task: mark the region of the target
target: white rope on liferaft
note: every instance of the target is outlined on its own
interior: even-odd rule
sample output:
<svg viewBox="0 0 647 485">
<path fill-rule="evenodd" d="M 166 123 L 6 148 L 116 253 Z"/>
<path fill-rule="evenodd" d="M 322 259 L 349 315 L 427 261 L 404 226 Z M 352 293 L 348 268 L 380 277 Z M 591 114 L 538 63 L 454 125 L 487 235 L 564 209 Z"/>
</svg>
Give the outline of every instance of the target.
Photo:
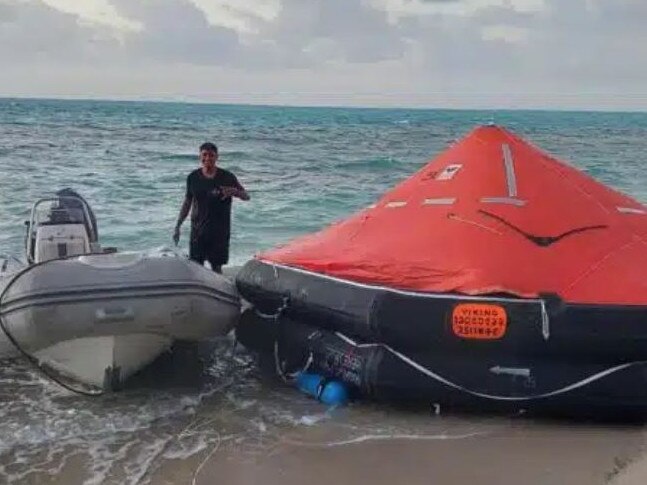
<svg viewBox="0 0 647 485">
<path fill-rule="evenodd" d="M 634 366 L 647 364 L 647 361 L 637 361 L 616 365 L 567 386 L 545 393 L 526 396 L 503 396 L 484 393 L 466 388 L 447 379 L 425 367 L 402 353 L 385 344 L 377 343 L 360 344 L 340 332 L 334 332 L 338 337 L 354 347 L 359 348 L 381 347 L 408 365 L 425 375 L 447 386 L 477 397 L 503 401 L 514 401 L 521 402 L 552 397 L 566 393 L 585 386 L 613 374 Z M 551 323 L 544 299 L 528 300 L 540 304 L 542 334 L 545 340 L 550 339 L 551 329 Z M 344 283 L 360 287 L 384 290 L 399 294 L 420 296 L 420 294 L 406 291 L 383 287 L 368 285 L 344 280 Z M 283 304 L 275 314 L 267 315 L 257 311 L 258 315 L 264 318 L 277 320 L 280 315 L 287 307 L 287 297 L 284 297 Z M 284 377 L 279 361 L 278 342 L 275 342 L 275 361 L 279 375 Z M 288 268 L 282 265 L 274 263 L 271 265 L 275 273 L 275 279 L 279 276 L 276 268 Z M 290 270 L 300 273 L 314 274 L 308 271 L 299 268 L 289 267 Z M 316 274 L 321 278 L 336 281 L 340 279 L 326 275 Z M 460 300 L 477 300 L 479 297 L 461 296 Z M 513 301 L 507 298 L 492 298 L 491 301 Z M 426 298 L 440 298 L 436 295 L 427 294 Z M 312 352 L 310 354 L 308 365 L 311 365 Z"/>
<path fill-rule="evenodd" d="M 284 369 L 284 363 L 281 363 L 280 359 L 279 350 L 278 337 L 274 343 L 274 357 L 275 369 L 280 378 L 286 383 L 290 383 L 295 379 L 297 375 L 308 370 L 314 361 L 314 356 L 311 350 L 306 361 L 303 367 L 299 370 L 292 372 L 286 372 Z"/>
<path fill-rule="evenodd" d="M 502 401 L 526 401 L 547 398 L 563 394 L 582 387 L 601 379 L 607 376 L 633 366 L 647 363 L 644 361 L 639 361 L 622 364 L 612 367 L 581 380 L 577 382 L 556 390 L 540 394 L 525 396 L 502 396 L 483 393 L 466 388 L 445 378 L 423 366 L 412 359 L 385 344 L 375 343 L 364 344 L 358 343 L 340 332 L 335 332 L 336 336 L 345 342 L 357 348 L 367 348 L 380 347 L 386 350 L 407 364 L 423 374 L 459 391 L 465 392 L 474 396 L 484 398 Z"/>
<path fill-rule="evenodd" d="M 254 310 L 261 318 L 269 320 L 278 320 L 282 313 L 288 308 L 289 302 L 289 296 L 283 296 L 281 304 L 274 313 L 270 314 L 264 313 L 258 310 L 258 308 L 254 307 Z"/>
<path fill-rule="evenodd" d="M 280 352 L 279 350 L 278 335 L 274 342 L 274 346 L 273 351 L 275 370 L 278 376 L 286 383 L 293 382 L 297 375 L 308 370 L 314 361 L 314 356 L 311 350 L 303 367 L 299 370 L 292 372 L 286 372 L 284 363 L 280 362 Z M 264 313 L 255 308 L 254 309 L 255 313 L 260 317 L 267 320 L 272 320 L 278 324 L 279 318 L 289 305 L 289 296 L 283 296 L 281 304 L 274 313 L 270 314 Z M 315 331 L 307 338 L 309 340 L 319 333 Z"/>
</svg>

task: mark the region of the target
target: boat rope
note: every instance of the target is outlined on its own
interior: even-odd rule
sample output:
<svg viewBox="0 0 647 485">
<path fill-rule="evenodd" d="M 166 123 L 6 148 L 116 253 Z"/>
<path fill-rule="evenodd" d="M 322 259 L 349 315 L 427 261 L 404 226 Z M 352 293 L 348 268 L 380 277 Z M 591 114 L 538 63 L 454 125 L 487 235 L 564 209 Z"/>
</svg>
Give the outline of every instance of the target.
<svg viewBox="0 0 647 485">
<path fill-rule="evenodd" d="M 544 299 L 541 302 L 541 310 L 542 330 L 542 334 L 545 340 L 549 340 L 550 336 L 550 319 L 549 314 L 547 310 L 546 305 Z"/>
<path fill-rule="evenodd" d="M 273 347 L 273 353 L 275 370 L 277 374 L 283 382 L 288 383 L 293 382 L 297 375 L 308 370 L 314 361 L 314 356 L 311 350 L 303 367 L 299 370 L 288 372 L 285 369 L 285 362 L 281 362 L 279 347 L 279 332 L 277 332 Z M 280 320 L 279 318 L 288 307 L 289 305 L 289 296 L 284 296 L 281 304 L 274 313 L 268 314 L 261 312 L 254 306 L 254 310 L 257 315 L 263 319 L 273 321 L 278 325 L 280 325 Z M 318 332 L 314 332 L 308 337 L 308 341 L 318 334 Z"/>
<path fill-rule="evenodd" d="M 254 310 L 257 315 L 264 319 L 277 321 L 284 311 L 288 308 L 289 304 L 289 296 L 283 296 L 281 305 L 276 309 L 274 313 L 269 314 L 259 311 L 258 308 L 254 307 Z"/>
<path fill-rule="evenodd" d="M 637 365 L 646 364 L 646 361 L 638 361 L 626 363 L 611 367 L 565 387 L 548 392 L 539 394 L 524 396 L 505 396 L 489 394 L 469 389 L 453 382 L 443 377 L 389 346 L 389 345 L 378 343 L 360 344 L 340 332 L 334 332 L 338 337 L 345 342 L 357 348 L 363 348 L 380 347 L 386 350 L 407 364 L 423 374 L 436 380 L 447 386 L 472 395 L 478 397 L 502 401 L 527 401 L 552 397 L 578 389 L 612 374 Z"/>
<path fill-rule="evenodd" d="M 307 372 L 313 363 L 314 361 L 314 356 L 312 351 L 310 351 L 307 359 L 304 365 L 301 369 L 291 372 L 286 372 L 284 368 L 286 363 L 280 361 L 280 354 L 279 350 L 278 337 L 274 343 L 274 357 L 275 369 L 278 375 L 284 383 L 291 383 L 300 373 Z"/>
<path fill-rule="evenodd" d="M 274 343 L 273 350 L 274 364 L 276 372 L 283 382 L 288 383 L 293 379 L 295 374 L 285 372 L 285 363 L 280 361 L 280 357 L 278 337 L 278 331 Z M 289 303 L 289 298 L 286 294 L 282 299 L 281 303 L 273 313 L 263 313 L 256 307 L 254 307 L 254 312 L 261 318 L 265 320 L 273 320 L 277 325 L 281 324 L 279 318 L 288 307 Z"/>
<path fill-rule="evenodd" d="M 103 395 L 104 391 L 92 386 L 87 386 L 90 390 L 81 389 L 66 383 L 59 377 L 50 372 L 39 359 L 24 349 L 7 327 L 2 310 L 3 300 L 14 283 L 22 276 L 35 268 L 54 261 L 58 261 L 71 258 L 77 256 L 70 256 L 68 257 L 35 263 L 28 266 L 18 271 L 11 276 L 7 284 L 0 293 L 0 328 L 10 342 L 26 360 L 30 363 L 40 372 L 51 381 L 71 392 L 85 396 L 92 397 L 97 397 Z"/>
</svg>

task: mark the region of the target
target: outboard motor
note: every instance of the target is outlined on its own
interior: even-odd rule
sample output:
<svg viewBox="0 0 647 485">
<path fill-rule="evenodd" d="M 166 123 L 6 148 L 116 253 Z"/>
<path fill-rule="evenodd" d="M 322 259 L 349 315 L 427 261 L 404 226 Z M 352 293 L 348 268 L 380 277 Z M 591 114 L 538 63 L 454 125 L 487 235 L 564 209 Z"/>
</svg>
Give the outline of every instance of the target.
<svg viewBox="0 0 647 485">
<path fill-rule="evenodd" d="M 90 242 L 94 243 L 98 242 L 98 231 L 96 219 L 91 207 L 83 197 L 71 188 L 64 188 L 55 193 L 60 199 L 61 206 L 67 209 L 69 213 L 77 218 L 77 220 L 82 218 L 87 226 Z"/>
<path fill-rule="evenodd" d="M 26 250 L 27 259 L 29 263 L 37 263 L 53 259 L 77 255 L 101 252 L 98 240 L 96 220 L 87 202 L 78 193 L 68 188 L 57 192 L 56 197 L 40 199 L 33 204 L 30 219 L 27 223 Z"/>
</svg>

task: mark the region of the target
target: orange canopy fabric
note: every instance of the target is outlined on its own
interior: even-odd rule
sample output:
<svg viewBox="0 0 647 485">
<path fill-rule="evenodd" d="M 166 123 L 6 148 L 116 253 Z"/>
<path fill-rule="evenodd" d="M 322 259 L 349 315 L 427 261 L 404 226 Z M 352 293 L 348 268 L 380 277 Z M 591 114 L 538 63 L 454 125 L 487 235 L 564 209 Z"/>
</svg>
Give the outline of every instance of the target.
<svg viewBox="0 0 647 485">
<path fill-rule="evenodd" d="M 258 256 L 260 260 L 303 269 L 355 282 L 425 292 L 478 295 L 503 292 L 523 297 L 535 297 L 542 293 L 555 293 L 567 301 L 577 303 L 647 305 L 647 208 L 635 200 L 607 187 L 581 172 L 549 156 L 505 129 L 493 125 L 478 128 L 386 194 L 374 205 L 347 219 Z"/>
</svg>

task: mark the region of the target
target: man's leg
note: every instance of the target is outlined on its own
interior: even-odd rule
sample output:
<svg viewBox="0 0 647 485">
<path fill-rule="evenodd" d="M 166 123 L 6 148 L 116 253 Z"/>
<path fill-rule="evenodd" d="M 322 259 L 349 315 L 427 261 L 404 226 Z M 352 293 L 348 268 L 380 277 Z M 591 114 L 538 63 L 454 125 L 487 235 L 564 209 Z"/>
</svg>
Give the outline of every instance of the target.
<svg viewBox="0 0 647 485">
<path fill-rule="evenodd" d="M 223 259 L 223 256 L 220 251 L 214 251 L 208 255 L 207 259 L 213 271 L 217 273 L 222 274 L 222 265 L 226 263 L 226 259 Z"/>
<path fill-rule="evenodd" d="M 199 242 L 195 240 L 191 240 L 190 245 L 190 249 L 189 256 L 191 260 L 203 266 L 206 259 L 206 251 L 204 247 Z"/>
<path fill-rule="evenodd" d="M 228 263 L 228 245 L 221 242 L 214 244 L 207 258 L 210 264 L 213 271 L 217 273 L 222 274 L 222 266 Z"/>
<path fill-rule="evenodd" d="M 222 265 L 224 264 L 220 255 L 216 254 L 210 254 L 208 258 L 206 259 L 208 260 L 212 270 L 217 273 L 222 274 Z"/>
</svg>

